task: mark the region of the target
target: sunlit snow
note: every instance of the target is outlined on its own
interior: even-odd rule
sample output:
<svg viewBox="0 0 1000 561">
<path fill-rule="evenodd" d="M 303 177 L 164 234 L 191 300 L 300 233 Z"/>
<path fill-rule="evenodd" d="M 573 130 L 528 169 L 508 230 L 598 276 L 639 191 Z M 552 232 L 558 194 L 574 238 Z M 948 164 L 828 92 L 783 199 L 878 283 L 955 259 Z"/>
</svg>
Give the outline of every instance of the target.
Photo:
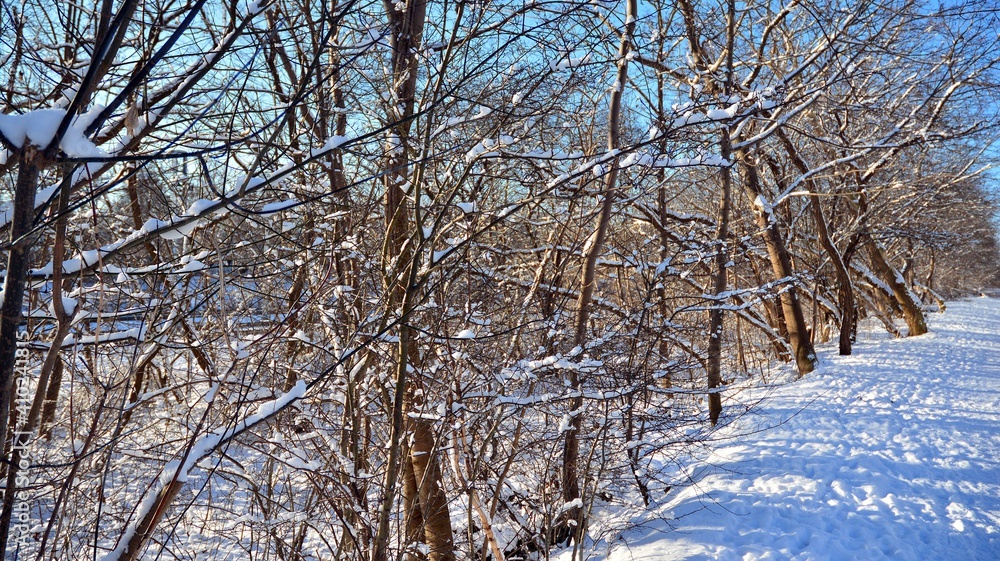
<svg viewBox="0 0 1000 561">
<path fill-rule="evenodd" d="M 593 544 L 596 560 L 616 561 L 801 560 L 889 560 L 1000 559 L 1000 341 L 1000 300 L 981 298 L 953 304 L 946 313 L 929 315 L 932 333 L 910 339 L 860 340 L 853 356 L 837 357 L 835 347 L 821 348 L 822 369 L 797 382 L 756 390 L 725 403 L 732 416 L 752 408 L 716 434 L 719 441 L 703 463 L 691 461 L 692 484 L 671 492 L 645 517 L 645 527 Z M 594 530 L 609 529 L 617 514 L 613 509 L 603 511 L 594 520 Z"/>
</svg>

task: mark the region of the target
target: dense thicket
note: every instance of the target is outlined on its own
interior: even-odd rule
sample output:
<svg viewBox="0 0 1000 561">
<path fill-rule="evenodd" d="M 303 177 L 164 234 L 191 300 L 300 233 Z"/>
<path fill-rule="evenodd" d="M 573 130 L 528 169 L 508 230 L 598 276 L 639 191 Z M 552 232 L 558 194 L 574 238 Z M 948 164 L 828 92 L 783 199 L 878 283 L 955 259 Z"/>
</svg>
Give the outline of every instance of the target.
<svg viewBox="0 0 1000 561">
<path fill-rule="evenodd" d="M 0 328 L 0 434 L 5 434 L 0 545 L 24 558 L 367 559 L 537 559 L 563 543 L 584 557 L 588 537 L 607 537 L 625 527 L 600 512 L 630 513 L 660 505 L 680 477 L 673 461 L 732 415 L 725 407 L 734 382 L 767 376 L 771 362 L 790 361 L 802 375 L 815 367 L 814 346 L 834 339 L 850 354 L 859 321 L 878 321 L 896 335 L 922 335 L 926 312 L 949 298 L 1000 284 L 993 164 L 998 106 L 998 16 L 991 1 L 942 6 L 901 0 L 525 2 L 104 0 L 99 5 L 23 0 L 0 6 L 0 183 L 6 264 Z"/>
</svg>

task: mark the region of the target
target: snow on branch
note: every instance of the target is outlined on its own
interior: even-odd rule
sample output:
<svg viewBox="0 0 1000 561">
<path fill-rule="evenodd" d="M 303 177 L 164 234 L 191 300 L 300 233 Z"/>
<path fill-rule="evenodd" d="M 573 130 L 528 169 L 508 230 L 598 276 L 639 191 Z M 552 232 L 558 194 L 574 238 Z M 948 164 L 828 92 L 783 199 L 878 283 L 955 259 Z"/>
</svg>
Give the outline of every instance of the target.
<svg viewBox="0 0 1000 561">
<path fill-rule="evenodd" d="M 154 508 L 166 508 L 161 503 L 169 487 L 174 484 L 186 482 L 190 472 L 197 463 L 236 437 L 280 412 L 291 404 L 305 396 L 308 385 L 301 379 L 290 391 L 281 396 L 260 405 L 254 413 L 243 418 L 231 427 L 216 429 L 193 440 L 182 453 L 182 459 L 169 461 L 163 468 L 157 481 L 145 494 L 139 506 L 133 514 L 131 521 L 119 539 L 116 548 L 103 557 L 101 561 L 115 561 L 121 558 L 126 552 L 141 523 L 146 520 Z"/>
</svg>

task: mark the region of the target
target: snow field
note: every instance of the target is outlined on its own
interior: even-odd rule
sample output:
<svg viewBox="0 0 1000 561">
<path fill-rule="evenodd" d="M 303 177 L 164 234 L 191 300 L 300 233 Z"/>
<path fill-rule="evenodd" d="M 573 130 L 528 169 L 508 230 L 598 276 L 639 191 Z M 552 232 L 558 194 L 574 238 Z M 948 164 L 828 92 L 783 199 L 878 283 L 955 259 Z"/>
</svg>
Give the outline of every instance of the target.
<svg viewBox="0 0 1000 561">
<path fill-rule="evenodd" d="M 839 357 L 833 345 L 820 349 L 822 369 L 796 382 L 735 395 L 725 405 L 732 414 L 751 408 L 717 433 L 720 440 L 705 462 L 693 466 L 693 483 L 666 496 L 660 512 L 668 512 L 669 523 L 654 520 L 612 542 L 595 544 L 595 558 L 609 561 L 726 560 L 1000 560 L 1000 300 L 980 298 L 954 303 L 945 313 L 928 316 L 932 333 L 918 338 L 861 342 L 852 357 Z"/>
</svg>

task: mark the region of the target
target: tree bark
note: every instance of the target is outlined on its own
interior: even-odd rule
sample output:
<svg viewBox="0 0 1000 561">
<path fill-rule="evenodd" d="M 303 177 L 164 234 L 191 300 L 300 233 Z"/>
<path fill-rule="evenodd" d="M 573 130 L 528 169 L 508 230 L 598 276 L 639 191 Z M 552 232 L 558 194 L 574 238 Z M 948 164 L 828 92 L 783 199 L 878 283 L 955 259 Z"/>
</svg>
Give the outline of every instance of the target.
<svg viewBox="0 0 1000 561">
<path fill-rule="evenodd" d="M 618 175 L 618 158 L 609 161 L 610 169 L 605 176 L 602 201 L 597 226 L 587 243 L 580 281 L 580 295 L 578 300 L 573 343 L 574 347 L 584 347 L 587 341 L 588 325 L 596 284 L 597 261 L 603 249 L 612 216 Z M 570 421 L 564 437 L 561 480 L 563 500 L 568 504 L 581 499 L 579 454 L 580 448 L 581 410 L 583 406 L 582 383 L 577 370 L 570 370 L 569 382 L 574 394 L 570 402 Z M 612 151 L 620 147 L 621 108 L 623 91 L 628 81 L 628 59 L 637 16 L 637 0 L 629 0 L 626 4 L 625 30 L 620 43 L 615 86 L 611 98 L 608 117 L 608 150 Z M 585 531 L 585 509 L 580 505 L 565 510 L 556 535 L 571 535 L 579 544 Z"/>
<path fill-rule="evenodd" d="M 835 270 L 838 286 L 838 292 L 841 315 L 839 339 L 839 355 L 852 355 L 852 338 L 854 330 L 855 315 L 854 290 L 848 269 L 840 253 L 833 242 L 827 227 L 827 222 L 822 210 L 820 201 L 817 196 L 818 190 L 813 180 L 809 175 L 810 169 L 783 130 L 778 129 L 777 134 L 795 166 L 803 176 L 808 177 L 804 183 L 805 187 L 814 196 L 810 196 L 810 205 L 818 236 L 822 246 Z"/>
<path fill-rule="evenodd" d="M 52 307 L 57 325 L 39 372 L 34 397 L 19 430 L 14 426 L 10 462 L 7 468 L 7 488 L 16 489 L 17 474 L 21 468 L 21 452 L 31 440 L 43 416 L 43 407 L 48 399 L 52 404 L 51 408 L 53 415 L 58 398 L 62 367 L 60 352 L 63 343 L 70 330 L 76 310 L 65 310 L 63 298 L 63 267 L 65 248 L 66 218 L 62 213 L 68 205 L 72 174 L 72 166 L 65 166 L 64 177 L 57 204 L 54 210 L 57 216 L 52 254 Z M 13 492 L 4 495 L 0 521 L 9 521 L 12 517 L 15 496 Z M 20 418 L 20 414 L 14 417 Z"/>
<path fill-rule="evenodd" d="M 407 450 L 404 454 L 404 459 L 401 463 L 401 490 L 404 506 L 404 525 L 405 539 L 408 544 L 422 543 L 424 539 L 422 535 L 424 530 L 423 510 L 420 508 L 421 502 L 419 498 L 419 484 L 415 475 L 413 462 L 409 460 L 410 454 L 409 445 L 399 444 Z M 408 553 L 403 557 L 408 561 L 418 561 L 420 557 Z"/>
<path fill-rule="evenodd" d="M 722 387 L 721 361 L 724 311 L 723 304 L 726 299 L 722 297 L 728 286 L 728 267 L 729 259 L 728 244 L 732 186 L 732 167 L 728 164 L 732 157 L 732 145 L 731 132 L 728 125 L 722 128 L 720 144 L 720 155 L 727 163 L 720 171 L 722 194 L 719 206 L 718 221 L 715 243 L 715 265 L 716 273 L 713 285 L 713 299 L 709 314 L 709 338 L 707 348 L 707 379 L 709 391 L 708 398 L 709 419 L 714 427 L 717 423 L 722 412 L 721 394 L 713 389 Z M 734 0 L 728 2 L 727 25 L 727 56 L 726 79 L 723 90 L 724 96 L 728 99 L 731 89 L 733 70 L 733 47 L 735 28 L 735 7 Z"/>
<path fill-rule="evenodd" d="M 18 361 L 17 332 L 22 319 L 22 310 L 27 271 L 30 263 L 30 255 L 35 236 L 28 235 L 33 225 L 35 196 L 42 166 L 40 151 L 26 141 L 25 146 L 19 153 L 18 175 L 15 187 L 6 274 L 3 287 L 3 300 L 0 306 L 0 435 L 4 459 L 7 459 L 9 422 L 14 387 L 15 369 Z M 4 493 L 4 507 L 0 519 L 0 551 L 6 551 L 12 513 L 7 504 L 13 505 L 13 497 L 17 487 L 8 484 Z M 12 475 L 15 470 L 6 470 Z"/>
<path fill-rule="evenodd" d="M 156 527 L 159 523 L 184 483 L 174 479 L 162 489 L 157 496 L 153 505 L 143 516 L 136 526 L 135 531 L 128 539 L 127 543 L 120 555 L 115 561 L 136 561 Z"/>
<path fill-rule="evenodd" d="M 794 274 L 791 263 L 791 259 L 783 240 L 777 221 L 769 204 L 764 197 L 755 162 L 748 161 L 748 156 L 741 151 L 737 151 L 745 193 L 751 202 L 757 223 L 762 233 L 774 274 L 777 280 L 785 280 L 790 283 L 787 289 L 782 292 L 780 298 L 789 340 L 800 376 L 807 374 L 815 369 L 817 359 L 808 335 L 808 331 L 794 281 Z"/>
<path fill-rule="evenodd" d="M 432 423 L 423 419 L 415 418 L 410 420 L 410 431 L 413 439 L 408 458 L 417 485 L 420 513 L 423 524 L 423 533 L 424 541 L 428 546 L 428 561 L 455 561 L 453 536 L 446 496 L 440 483 L 442 476 L 436 443 L 437 441 Z"/>
<path fill-rule="evenodd" d="M 918 336 L 924 334 L 928 331 L 923 313 L 918 301 L 914 296 L 898 271 L 890 265 L 886 258 L 883 250 L 875 240 L 869 235 L 867 241 L 868 253 L 876 274 L 889 285 L 896 301 L 900 308 L 909 329 L 908 336 Z"/>
<path fill-rule="evenodd" d="M 389 39 L 392 56 L 393 98 L 386 117 L 393 123 L 386 141 L 386 157 L 383 162 L 384 173 L 386 237 L 383 249 L 384 282 L 388 299 L 387 310 L 397 310 L 401 316 L 396 361 L 396 390 L 393 405 L 393 423 L 391 448 L 376 537 L 371 556 L 372 561 L 385 561 L 388 557 L 388 517 L 395 492 L 396 473 L 402 471 L 406 542 L 416 540 L 428 545 L 428 561 L 452 561 L 455 557 L 451 522 L 441 478 L 435 434 L 432 425 L 426 420 L 405 417 L 408 412 L 417 412 L 421 406 L 421 380 L 411 380 L 410 367 L 419 371 L 420 355 L 405 319 L 413 309 L 416 269 L 415 231 L 409 219 L 412 208 L 407 202 L 409 156 L 412 118 L 414 114 L 418 66 L 417 54 L 421 45 L 427 7 L 426 0 L 413 0 L 398 9 L 388 2 L 390 29 Z M 400 428 L 409 437 L 408 452 L 398 453 L 401 442 Z"/>
<path fill-rule="evenodd" d="M 732 183 L 731 168 L 727 166 L 720 171 L 723 191 L 720 200 L 716 241 L 715 267 L 716 271 L 713 286 L 713 298 L 709 314 L 709 336 L 707 350 L 707 378 L 709 391 L 708 398 L 709 419 L 713 426 L 717 424 L 722 411 L 721 394 L 712 390 L 722 385 L 721 365 L 722 355 L 723 317 L 723 296 L 728 284 L 728 272 L 727 268 L 729 257 L 727 242 L 729 234 Z M 730 139 L 728 129 L 723 132 L 722 147 L 722 157 L 726 159 L 730 156 Z"/>
</svg>

